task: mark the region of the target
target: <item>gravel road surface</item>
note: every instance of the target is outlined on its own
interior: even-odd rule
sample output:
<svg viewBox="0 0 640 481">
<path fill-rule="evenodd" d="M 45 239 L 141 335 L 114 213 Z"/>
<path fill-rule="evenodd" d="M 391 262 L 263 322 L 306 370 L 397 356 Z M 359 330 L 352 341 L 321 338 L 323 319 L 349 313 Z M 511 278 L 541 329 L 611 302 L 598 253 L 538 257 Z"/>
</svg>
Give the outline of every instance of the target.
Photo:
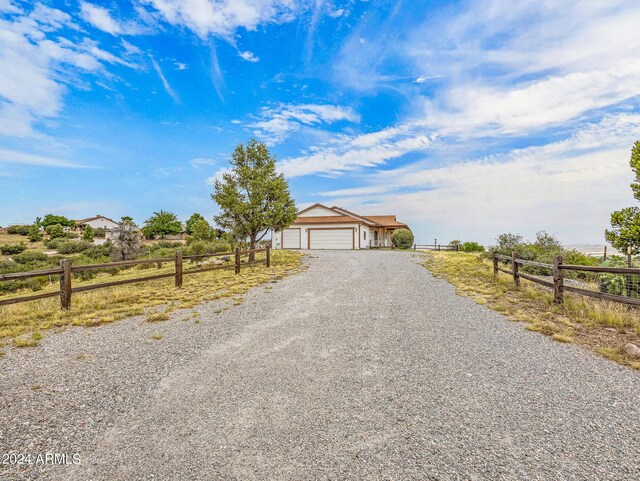
<svg viewBox="0 0 640 481">
<path fill-rule="evenodd" d="M 309 268 L 294 276 L 252 290 L 242 304 L 220 311 L 220 304 L 201 305 L 199 324 L 179 313 L 166 322 L 151 324 L 136 318 L 93 329 L 75 328 L 46 336 L 39 348 L 12 350 L 0 361 L 0 451 L 36 455 L 43 452 L 80 454 L 80 465 L 1 466 L 0 479 L 107 480 L 543 480 L 640 480 L 640 374 L 575 347 L 555 342 L 454 293 L 454 288 L 419 265 L 420 254 L 382 251 L 316 251 L 305 261 Z"/>
</svg>

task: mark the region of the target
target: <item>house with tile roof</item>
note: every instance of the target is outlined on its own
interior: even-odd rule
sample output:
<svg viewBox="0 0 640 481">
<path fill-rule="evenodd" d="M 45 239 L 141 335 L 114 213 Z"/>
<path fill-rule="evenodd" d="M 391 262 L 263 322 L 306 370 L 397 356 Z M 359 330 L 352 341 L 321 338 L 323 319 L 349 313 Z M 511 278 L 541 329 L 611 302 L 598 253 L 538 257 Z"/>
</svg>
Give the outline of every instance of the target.
<svg viewBox="0 0 640 481">
<path fill-rule="evenodd" d="M 406 224 L 397 220 L 395 215 L 386 215 L 366 216 L 357 214 L 337 206 L 328 207 L 318 203 L 298 212 L 296 220 L 287 228 L 282 231 L 272 233 L 272 247 L 276 249 L 362 249 L 384 247 L 391 247 L 391 236 L 394 230 L 401 228 L 409 228 Z"/>
</svg>

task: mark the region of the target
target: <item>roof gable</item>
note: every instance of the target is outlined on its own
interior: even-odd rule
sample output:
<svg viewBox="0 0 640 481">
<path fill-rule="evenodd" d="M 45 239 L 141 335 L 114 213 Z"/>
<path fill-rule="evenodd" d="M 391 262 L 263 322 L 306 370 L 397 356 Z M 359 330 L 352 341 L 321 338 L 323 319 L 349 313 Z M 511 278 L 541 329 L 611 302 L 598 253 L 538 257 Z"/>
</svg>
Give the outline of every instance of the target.
<svg viewBox="0 0 640 481">
<path fill-rule="evenodd" d="M 339 216 L 343 215 L 343 214 L 333 209 L 318 203 L 317 203 L 298 212 L 298 217 L 308 217 L 331 216 Z"/>
</svg>

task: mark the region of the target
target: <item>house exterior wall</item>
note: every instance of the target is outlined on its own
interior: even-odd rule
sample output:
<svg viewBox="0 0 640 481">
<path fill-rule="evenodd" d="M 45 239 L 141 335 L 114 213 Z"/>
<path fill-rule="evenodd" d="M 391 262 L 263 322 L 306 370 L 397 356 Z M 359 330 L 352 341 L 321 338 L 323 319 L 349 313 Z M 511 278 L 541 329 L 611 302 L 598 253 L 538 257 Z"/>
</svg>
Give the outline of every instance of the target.
<svg viewBox="0 0 640 481">
<path fill-rule="evenodd" d="M 368 247 L 368 242 L 362 242 L 362 236 L 361 227 L 369 228 L 365 226 L 361 226 L 356 222 L 351 223 L 331 223 L 323 224 L 319 223 L 307 224 L 303 224 L 297 223 L 291 226 L 293 228 L 301 228 L 301 249 L 305 250 L 309 249 L 309 238 L 308 229 L 324 229 L 347 228 L 355 229 L 355 249 Z M 281 232 L 275 231 L 272 236 L 272 248 L 277 249 L 282 249 L 282 239 Z M 367 233 L 367 240 L 369 237 L 369 233 Z M 360 238 L 360 244 L 358 241 Z"/>
<path fill-rule="evenodd" d="M 303 217 L 324 216 L 339 216 L 344 215 L 339 213 L 332 210 L 321 207 L 315 207 L 299 214 L 298 217 Z"/>
<path fill-rule="evenodd" d="M 110 221 L 111 220 L 100 218 L 86 222 L 82 224 L 90 226 L 95 229 L 98 228 L 102 228 L 107 229 L 116 228 L 119 226 L 118 223 Z"/>
</svg>

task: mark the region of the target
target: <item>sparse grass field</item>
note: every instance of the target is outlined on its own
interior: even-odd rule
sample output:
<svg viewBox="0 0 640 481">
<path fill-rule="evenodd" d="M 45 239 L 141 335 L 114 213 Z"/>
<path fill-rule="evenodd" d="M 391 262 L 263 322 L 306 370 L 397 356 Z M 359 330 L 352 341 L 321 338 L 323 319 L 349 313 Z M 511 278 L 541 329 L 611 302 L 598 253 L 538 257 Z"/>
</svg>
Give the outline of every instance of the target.
<svg viewBox="0 0 640 481">
<path fill-rule="evenodd" d="M 491 263 L 479 255 L 460 252 L 427 252 L 424 264 L 434 275 L 445 279 L 455 286 L 459 294 L 472 297 L 477 303 L 485 305 L 514 321 L 527 323 L 526 329 L 545 334 L 559 342 L 579 344 L 619 363 L 640 369 L 640 361 L 628 357 L 623 348 L 626 343 L 640 344 L 640 309 L 610 302 L 597 300 L 566 293 L 564 306 L 553 304 L 553 296 L 550 290 L 522 279 L 520 289 L 516 288 L 511 277 L 501 273 L 498 279 L 494 279 Z"/>
<path fill-rule="evenodd" d="M 0 233 L 0 245 L 10 244 L 10 245 L 23 243 L 26 247 L 28 249 L 47 250 L 43 241 L 35 242 L 30 242 L 27 237 L 22 235 L 12 234 Z M 6 256 L 0 255 L 0 259 L 6 258 L 11 256 Z"/>
<path fill-rule="evenodd" d="M 94 326 L 137 315 L 146 315 L 146 321 L 157 322 L 168 319 L 170 313 L 178 309 L 191 308 L 201 303 L 222 298 L 233 298 L 237 303 L 249 288 L 281 278 L 296 271 L 301 266 L 301 254 L 289 251 L 272 251 L 272 266 L 269 270 L 262 263 L 242 268 L 240 276 L 235 276 L 233 268 L 185 275 L 182 289 L 175 288 L 173 278 L 164 279 L 101 289 L 73 294 L 71 310 L 62 311 L 57 297 L 0 307 L 0 343 L 12 342 L 17 347 L 36 346 L 41 337 L 36 339 L 30 334 L 39 331 L 67 326 Z M 135 268 L 122 271 L 114 277 L 105 273 L 85 282 L 74 279 L 73 286 L 101 283 L 119 279 L 140 277 L 173 271 L 173 264 L 160 268 Z M 42 291 L 59 290 L 59 285 L 54 283 Z M 185 270 L 195 267 L 185 262 Z"/>
</svg>

